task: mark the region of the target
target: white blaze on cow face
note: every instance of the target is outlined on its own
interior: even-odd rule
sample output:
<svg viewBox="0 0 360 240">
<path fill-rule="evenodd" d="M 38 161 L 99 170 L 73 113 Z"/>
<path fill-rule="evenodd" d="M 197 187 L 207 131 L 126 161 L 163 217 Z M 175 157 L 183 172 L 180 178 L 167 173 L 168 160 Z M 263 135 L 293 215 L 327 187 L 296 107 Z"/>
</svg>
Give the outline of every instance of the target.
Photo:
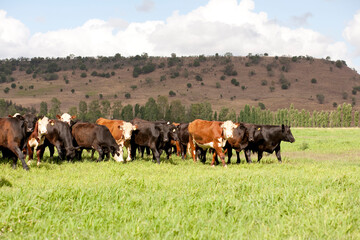
<svg viewBox="0 0 360 240">
<path fill-rule="evenodd" d="M 114 156 L 113 156 L 115 161 L 118 162 L 122 162 L 124 161 L 123 156 L 123 150 L 121 146 L 119 149 L 120 150 L 116 152 Z"/>
<path fill-rule="evenodd" d="M 58 116 L 59 120 L 61 120 L 63 122 L 67 123 L 69 125 L 71 124 L 71 120 L 75 118 L 75 116 L 71 116 L 70 114 L 66 113 L 62 114 L 59 118 Z"/>
<path fill-rule="evenodd" d="M 119 126 L 120 129 L 123 130 L 123 138 L 126 140 L 130 140 L 131 138 L 132 132 L 135 128 L 136 127 L 132 124 L 128 122 L 124 122 L 122 126 Z"/>
<path fill-rule="evenodd" d="M 43 135 L 46 135 L 47 133 L 47 126 L 49 122 L 49 120 L 46 116 L 44 117 L 43 118 L 38 120 L 38 133 L 39 137 Z"/>
<path fill-rule="evenodd" d="M 221 127 L 223 130 L 224 137 L 225 139 L 232 138 L 233 136 L 233 131 L 236 127 L 236 123 L 235 125 L 232 121 L 228 120 L 229 121 L 225 121 L 221 126 Z"/>
</svg>

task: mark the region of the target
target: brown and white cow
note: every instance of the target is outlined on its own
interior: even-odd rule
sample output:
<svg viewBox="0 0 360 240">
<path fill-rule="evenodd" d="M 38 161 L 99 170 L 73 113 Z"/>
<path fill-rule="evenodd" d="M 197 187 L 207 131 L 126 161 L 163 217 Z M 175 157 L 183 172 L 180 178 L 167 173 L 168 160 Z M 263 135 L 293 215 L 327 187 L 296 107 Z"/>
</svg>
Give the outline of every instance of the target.
<svg viewBox="0 0 360 240">
<path fill-rule="evenodd" d="M 136 125 L 134 125 L 128 122 L 121 120 L 111 120 L 103 118 L 99 118 L 96 122 L 97 124 L 106 126 L 110 131 L 116 142 L 119 146 L 120 150 L 120 161 L 124 161 L 123 158 L 123 147 L 126 147 L 128 155 L 126 161 L 131 161 L 131 146 L 130 142 L 133 130 L 136 130 Z"/>
<path fill-rule="evenodd" d="M 40 155 L 39 155 L 37 150 L 39 146 L 40 146 L 44 143 L 45 137 L 47 133 L 47 125 L 53 120 L 49 120 L 46 116 L 37 121 L 33 132 L 30 136 L 27 143 L 27 148 L 29 156 L 28 164 L 30 165 L 33 158 L 33 151 L 37 151 L 37 166 L 41 165 L 40 164 Z"/>
<path fill-rule="evenodd" d="M 212 148 L 215 150 L 213 158 L 211 165 L 214 166 L 216 153 L 221 158 L 223 166 L 226 167 L 225 156 L 223 152 L 223 148 L 225 145 L 228 138 L 232 138 L 234 129 L 237 127 L 232 121 L 221 122 L 219 121 L 209 121 L 197 119 L 190 123 L 188 127 L 189 135 L 189 141 L 191 149 L 191 153 L 194 161 L 196 161 L 196 146 L 203 149 Z"/>
<path fill-rule="evenodd" d="M 71 122 L 77 117 L 75 116 L 71 116 L 71 115 L 67 113 L 63 113 L 60 117 L 60 115 L 56 115 L 57 119 L 59 119 L 61 121 L 66 123 L 70 126 L 72 125 Z"/>
</svg>

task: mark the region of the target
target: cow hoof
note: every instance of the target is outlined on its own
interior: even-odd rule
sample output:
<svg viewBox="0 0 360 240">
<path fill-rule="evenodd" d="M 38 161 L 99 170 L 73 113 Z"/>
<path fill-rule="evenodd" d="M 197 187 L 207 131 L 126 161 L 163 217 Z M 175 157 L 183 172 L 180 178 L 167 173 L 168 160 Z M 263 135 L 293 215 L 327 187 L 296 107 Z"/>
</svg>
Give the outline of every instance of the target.
<svg viewBox="0 0 360 240">
<path fill-rule="evenodd" d="M 31 165 L 31 160 L 30 160 L 26 163 L 29 165 Z"/>
<path fill-rule="evenodd" d="M 37 167 L 38 167 L 42 164 L 40 162 L 37 162 Z"/>
<path fill-rule="evenodd" d="M 226 164 L 222 167 L 227 168 L 227 165 Z"/>
<path fill-rule="evenodd" d="M 215 168 L 215 165 L 211 165 L 211 167 Z"/>
<path fill-rule="evenodd" d="M 131 162 L 133 160 L 131 159 L 126 159 L 127 162 Z"/>
</svg>

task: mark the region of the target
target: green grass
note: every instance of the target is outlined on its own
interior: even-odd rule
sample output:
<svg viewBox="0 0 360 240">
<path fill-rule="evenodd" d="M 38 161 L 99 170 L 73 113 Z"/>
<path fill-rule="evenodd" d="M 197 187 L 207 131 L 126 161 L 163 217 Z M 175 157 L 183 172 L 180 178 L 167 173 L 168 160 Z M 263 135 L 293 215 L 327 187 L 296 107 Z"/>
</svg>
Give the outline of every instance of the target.
<svg viewBox="0 0 360 240">
<path fill-rule="evenodd" d="M 46 159 L 39 168 L 33 163 L 30 172 L 25 172 L 19 163 L 17 170 L 11 169 L 10 163 L 3 160 L 0 166 L 0 238 L 7 239 L 76 239 L 266 239 L 360 239 L 360 129 L 292 129 L 296 143 L 282 143 L 283 164 L 278 164 L 275 155 L 264 156 L 262 163 L 231 165 L 225 168 L 219 166 L 214 168 L 210 167 L 209 156 L 206 164 L 196 163 L 173 156 L 171 161 L 163 160 L 161 165 L 154 164 L 148 157 L 126 164 L 120 164 L 113 161 L 97 163 L 86 157 L 83 162 L 57 164 Z"/>
</svg>

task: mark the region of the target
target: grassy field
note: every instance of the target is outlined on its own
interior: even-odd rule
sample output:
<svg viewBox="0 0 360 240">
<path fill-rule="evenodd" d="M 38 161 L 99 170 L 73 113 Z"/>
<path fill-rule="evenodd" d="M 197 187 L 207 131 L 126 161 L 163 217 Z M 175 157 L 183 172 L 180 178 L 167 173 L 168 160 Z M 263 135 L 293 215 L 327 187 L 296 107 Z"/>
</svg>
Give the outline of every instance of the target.
<svg viewBox="0 0 360 240">
<path fill-rule="evenodd" d="M 97 163 L 87 158 L 82 162 L 58 164 L 44 161 L 40 168 L 33 164 L 29 172 L 25 172 L 19 163 L 17 170 L 11 169 L 10 163 L 3 160 L 0 165 L 0 239 L 186 239 L 360 239 L 360 129 L 292 129 L 296 143 L 282 143 L 283 164 L 278 164 L 275 155 L 265 156 L 260 164 L 233 164 L 225 168 L 218 166 L 214 168 L 210 167 L 209 156 L 206 164 L 196 163 L 173 156 L 171 161 L 163 161 L 161 165 L 154 164 L 150 158 L 140 159 L 127 164 L 120 164 L 113 161 Z"/>
</svg>

